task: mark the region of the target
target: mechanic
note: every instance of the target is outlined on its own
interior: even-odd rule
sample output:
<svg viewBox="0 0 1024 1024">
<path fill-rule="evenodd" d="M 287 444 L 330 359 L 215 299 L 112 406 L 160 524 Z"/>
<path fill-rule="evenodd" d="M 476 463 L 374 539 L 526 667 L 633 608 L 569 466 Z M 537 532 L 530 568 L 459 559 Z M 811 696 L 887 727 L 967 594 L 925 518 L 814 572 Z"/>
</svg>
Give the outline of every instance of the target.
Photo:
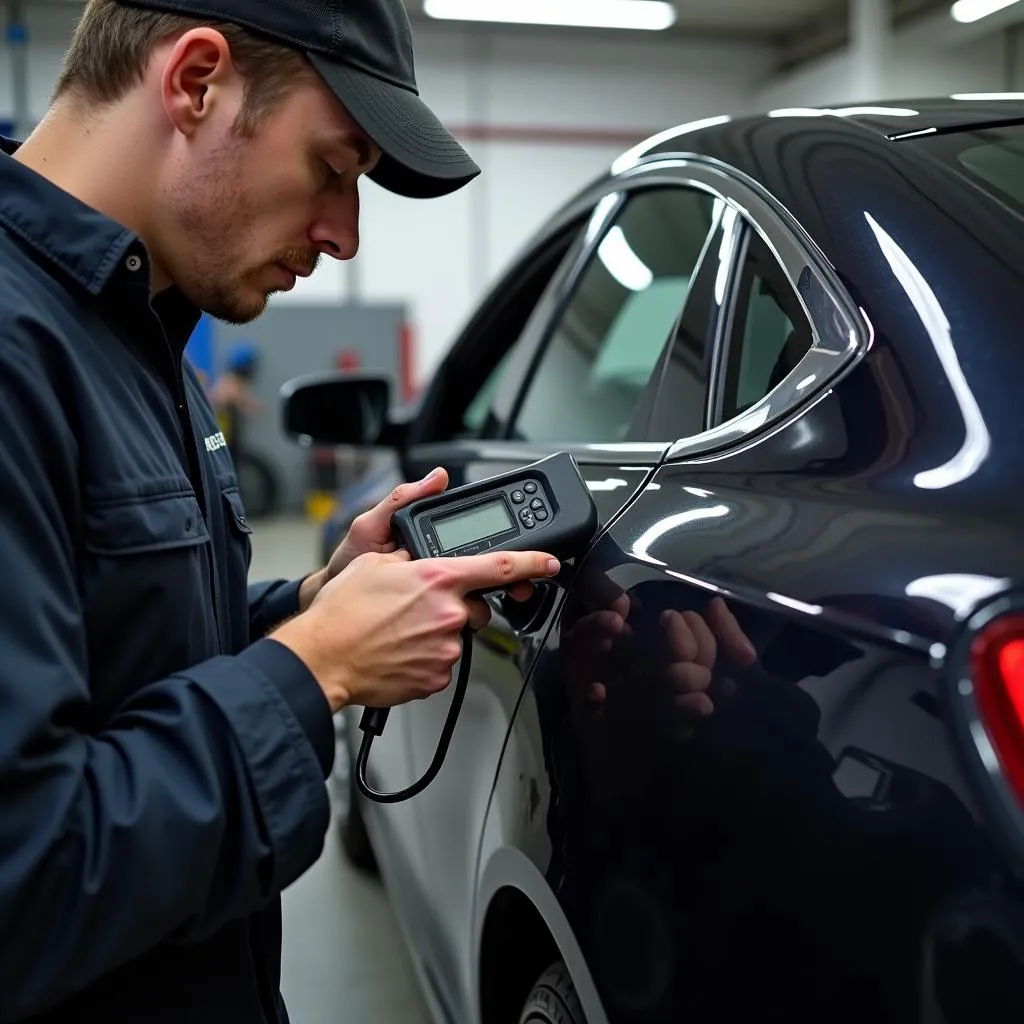
<svg viewBox="0 0 1024 1024">
<path fill-rule="evenodd" d="M 280 893 L 314 863 L 324 846 L 334 745 L 332 714 L 347 705 L 391 706 L 434 694 L 449 684 L 463 625 L 482 626 L 489 615 L 476 590 L 506 586 L 519 598 L 558 564 L 543 553 L 413 561 L 390 542 L 390 516 L 395 507 L 448 486 L 444 471 L 402 488 L 356 523 L 327 566 L 302 580 L 247 586 L 250 538 L 230 455 L 198 378 L 182 354 L 201 312 L 239 324 L 259 316 L 270 294 L 313 270 L 320 256 L 351 259 L 358 246 L 358 183 L 363 174 L 402 196 L 426 198 L 448 194 L 472 180 L 479 169 L 417 96 L 408 18 L 398 0 L 88 0 L 46 118 L 20 147 L 4 139 L 0 163 L 0 550 L 5 576 L 0 599 L 0 1020 L 140 1022 L 282 1022 Z"/>
</svg>

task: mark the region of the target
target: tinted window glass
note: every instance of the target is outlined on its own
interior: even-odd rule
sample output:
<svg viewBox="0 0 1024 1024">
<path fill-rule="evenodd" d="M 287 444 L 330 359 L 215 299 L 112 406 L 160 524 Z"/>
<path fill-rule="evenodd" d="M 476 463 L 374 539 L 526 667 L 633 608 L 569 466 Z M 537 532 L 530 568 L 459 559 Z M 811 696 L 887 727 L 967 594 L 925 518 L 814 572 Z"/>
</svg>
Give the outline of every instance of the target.
<svg viewBox="0 0 1024 1024">
<path fill-rule="evenodd" d="M 508 350 L 501 359 L 498 365 L 490 374 L 467 408 L 463 417 L 462 434 L 469 436 L 480 436 L 483 431 L 491 406 L 492 401 L 512 356 L 512 350 Z"/>
<path fill-rule="evenodd" d="M 503 435 L 505 423 L 497 408 L 499 397 L 506 388 L 514 396 L 517 381 L 526 373 L 536 334 L 527 327 L 543 302 L 546 291 L 586 224 L 586 217 L 567 225 L 539 251 L 523 255 L 520 265 L 511 270 L 507 280 L 497 285 L 483 307 L 474 311 L 475 331 L 458 342 L 465 356 L 441 388 L 435 388 L 432 396 L 437 406 L 438 425 L 428 436 L 431 441 L 470 437 L 497 437 Z"/>
<path fill-rule="evenodd" d="M 712 225 L 713 201 L 708 195 L 680 188 L 641 191 L 630 198 L 604 236 L 556 326 L 531 383 L 516 423 L 516 437 L 541 441 L 612 442 L 627 439 L 635 433 L 634 414 L 682 310 L 699 257 Z"/>
<path fill-rule="evenodd" d="M 796 296 L 771 251 L 759 235 L 751 231 L 735 301 L 733 326 L 730 333 L 724 385 L 721 419 L 727 420 L 740 413 L 767 395 L 784 379 L 811 347 L 812 339 L 811 327 Z"/>
<path fill-rule="evenodd" d="M 704 431 L 711 345 L 722 306 L 732 260 L 732 248 L 735 237 L 736 211 L 722 206 L 716 209 L 716 227 L 708 242 L 699 267 L 692 281 L 683 316 L 663 365 L 659 387 L 646 432 L 647 440 L 676 441 Z"/>
<path fill-rule="evenodd" d="M 1024 213 L 1024 126 L 1017 125 L 994 128 L 982 128 L 930 137 L 925 136 L 913 141 L 915 145 L 928 149 L 995 198 Z"/>
</svg>

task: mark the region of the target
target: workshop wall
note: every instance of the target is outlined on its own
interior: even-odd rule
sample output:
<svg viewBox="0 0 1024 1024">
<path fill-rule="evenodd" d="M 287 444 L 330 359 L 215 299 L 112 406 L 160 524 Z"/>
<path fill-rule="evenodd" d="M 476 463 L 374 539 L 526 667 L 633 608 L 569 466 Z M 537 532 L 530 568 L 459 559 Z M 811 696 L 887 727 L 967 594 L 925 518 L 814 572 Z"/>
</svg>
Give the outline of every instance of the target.
<svg viewBox="0 0 1024 1024">
<path fill-rule="evenodd" d="M 417 71 L 423 95 L 460 136 L 486 172 L 472 187 L 455 196 L 426 203 L 392 197 L 367 181 L 363 189 L 363 232 L 361 256 L 349 267 L 325 260 L 320 271 L 275 303 L 299 303 L 359 297 L 366 301 L 403 302 L 409 310 L 417 344 L 417 377 L 425 379 L 487 283 L 493 279 L 545 216 L 571 193 L 609 164 L 623 149 L 667 125 L 717 113 L 738 113 L 748 109 L 753 84 L 770 74 L 771 52 L 761 47 L 704 44 L 682 47 L 658 40 L 613 40 L 582 35 L 567 49 L 564 35 L 527 30 L 507 32 L 500 40 L 484 29 L 423 26 L 417 29 Z M 38 119 L 45 110 L 74 21 L 75 7 L 27 4 L 31 114 Z M 0 73 L 0 121 L 10 109 L 9 76 Z"/>
<path fill-rule="evenodd" d="M 890 44 L 893 59 L 886 62 L 878 96 L 857 95 L 852 90 L 857 79 L 852 72 L 852 58 L 848 52 L 830 55 L 809 63 L 790 73 L 775 76 L 757 95 L 755 106 L 764 110 L 796 106 L 856 103 L 882 99 L 904 99 L 963 93 L 1015 91 L 1024 88 L 1024 34 L 1019 27 L 987 34 L 957 33 L 958 27 L 949 18 L 938 26 L 923 25 L 895 34 Z"/>
</svg>

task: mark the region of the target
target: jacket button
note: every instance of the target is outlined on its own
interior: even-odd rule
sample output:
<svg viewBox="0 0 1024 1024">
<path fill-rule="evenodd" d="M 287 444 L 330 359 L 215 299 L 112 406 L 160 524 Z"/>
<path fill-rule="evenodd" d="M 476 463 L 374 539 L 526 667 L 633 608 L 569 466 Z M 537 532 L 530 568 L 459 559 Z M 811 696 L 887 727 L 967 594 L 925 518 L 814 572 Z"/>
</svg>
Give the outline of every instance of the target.
<svg viewBox="0 0 1024 1024">
<path fill-rule="evenodd" d="M 131 254 L 126 261 L 126 267 L 131 272 L 136 272 L 141 268 L 142 264 L 141 258 L 135 254 Z"/>
</svg>

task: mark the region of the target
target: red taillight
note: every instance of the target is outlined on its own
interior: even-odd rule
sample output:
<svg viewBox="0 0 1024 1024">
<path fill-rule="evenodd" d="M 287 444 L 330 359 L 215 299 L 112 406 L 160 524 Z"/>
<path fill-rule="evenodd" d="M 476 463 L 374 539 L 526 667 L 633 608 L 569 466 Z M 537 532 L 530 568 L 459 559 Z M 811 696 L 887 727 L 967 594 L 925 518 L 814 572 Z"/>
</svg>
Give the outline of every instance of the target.
<svg viewBox="0 0 1024 1024">
<path fill-rule="evenodd" d="M 1005 777 L 1018 801 L 1024 806 L 1024 615 L 1012 615 L 995 620 L 982 630 L 971 646 L 972 679 L 982 720 L 1002 767 Z"/>
</svg>

